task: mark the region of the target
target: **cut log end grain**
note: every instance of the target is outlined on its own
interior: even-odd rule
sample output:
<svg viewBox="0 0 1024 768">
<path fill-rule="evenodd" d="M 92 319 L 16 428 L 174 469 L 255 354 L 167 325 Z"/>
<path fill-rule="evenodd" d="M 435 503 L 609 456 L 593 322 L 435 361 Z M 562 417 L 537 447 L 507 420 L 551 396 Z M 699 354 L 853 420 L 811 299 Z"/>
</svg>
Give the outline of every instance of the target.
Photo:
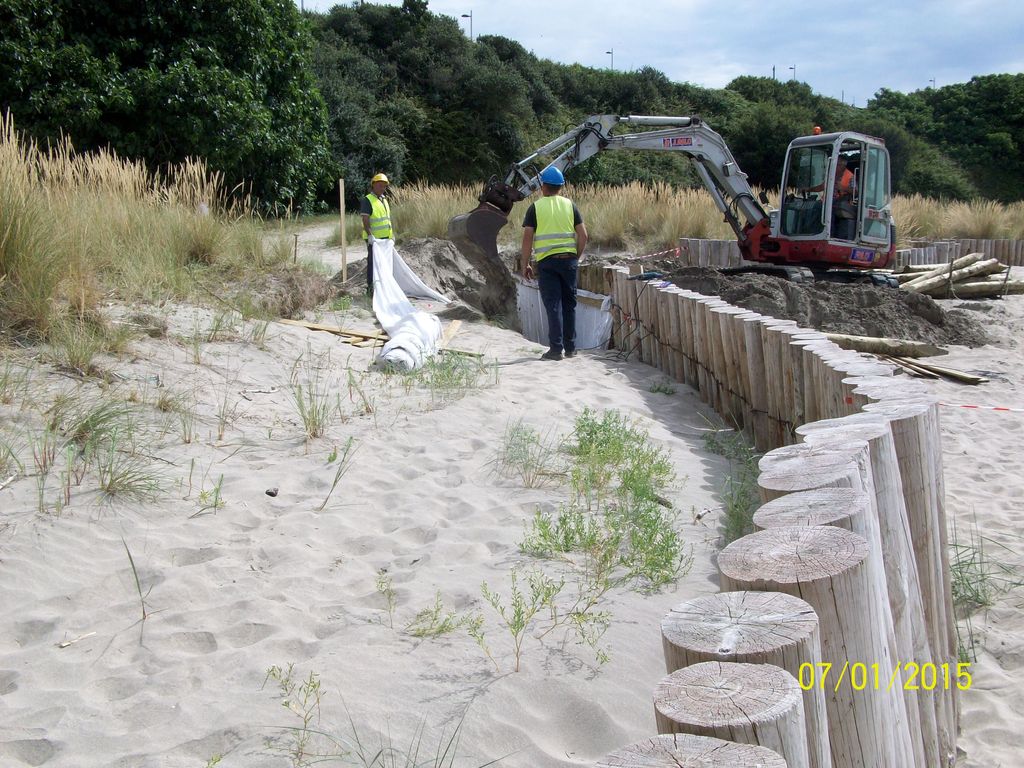
<svg viewBox="0 0 1024 768">
<path fill-rule="evenodd" d="M 659 721 L 668 725 L 672 732 L 691 732 L 691 728 L 745 727 L 771 722 L 795 709 L 802 709 L 802 692 L 795 678 L 783 669 L 769 664 L 744 664 L 729 662 L 705 662 L 678 670 L 664 678 L 655 689 L 654 702 Z"/>
<path fill-rule="evenodd" d="M 594 768 L 787 768 L 786 761 L 776 752 L 758 745 L 741 744 L 710 737 L 687 734 L 665 734 L 641 741 L 614 752 L 596 763 Z"/>
<path fill-rule="evenodd" d="M 754 525 L 761 529 L 796 526 L 834 525 L 863 512 L 869 502 L 868 497 L 863 492 L 850 488 L 821 488 L 788 494 L 766 503 L 755 512 L 753 519 Z"/>
<path fill-rule="evenodd" d="M 759 469 L 758 486 L 771 495 L 844 484 L 844 479 L 856 474 L 856 450 L 842 451 L 830 446 L 825 448 L 803 444 L 796 444 L 772 450 L 759 459 Z"/>
<path fill-rule="evenodd" d="M 869 551 L 867 542 L 863 537 L 833 526 L 787 527 L 773 528 L 748 535 L 729 544 L 719 555 L 718 564 L 723 577 L 742 588 L 747 585 L 763 585 L 770 589 L 775 585 L 782 587 L 828 579 L 856 568 L 866 559 Z"/>
<path fill-rule="evenodd" d="M 801 599 L 784 593 L 739 591 L 704 596 L 683 602 L 671 610 L 662 620 L 662 636 L 668 652 L 670 646 L 707 659 L 716 658 L 721 661 L 746 660 L 804 642 L 817 632 L 818 618 L 812 607 Z"/>
</svg>

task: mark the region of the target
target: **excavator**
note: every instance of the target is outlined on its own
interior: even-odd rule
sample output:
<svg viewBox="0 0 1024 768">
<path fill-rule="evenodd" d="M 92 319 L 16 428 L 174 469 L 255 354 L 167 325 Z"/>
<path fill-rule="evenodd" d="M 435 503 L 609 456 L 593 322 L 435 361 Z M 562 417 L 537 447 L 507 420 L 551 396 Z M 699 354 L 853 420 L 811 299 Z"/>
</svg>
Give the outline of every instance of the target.
<svg viewBox="0 0 1024 768">
<path fill-rule="evenodd" d="M 867 270 L 887 268 L 895 256 L 895 230 L 891 210 L 889 154 L 882 140 L 857 132 L 816 133 L 793 140 L 787 150 L 780 191 L 780 207 L 769 211 L 766 193 L 757 198 L 723 138 L 698 117 L 594 115 L 511 166 L 503 180 L 493 175 L 480 195 L 478 208 L 449 220 L 448 237 L 489 281 L 510 279 L 497 250 L 497 236 L 515 205 L 540 188 L 538 163 L 544 158 L 554 158 L 547 164 L 565 172 L 601 151 L 646 150 L 677 152 L 688 158 L 736 235 L 743 260 L 755 263 L 723 272 L 765 272 L 798 282 L 828 279 L 846 282 L 868 279 Z M 831 193 L 842 158 L 853 177 L 852 194 L 841 198 Z M 645 127 L 641 132 L 612 134 L 619 125 Z M 886 284 L 888 279 L 872 273 L 869 281 Z"/>
</svg>

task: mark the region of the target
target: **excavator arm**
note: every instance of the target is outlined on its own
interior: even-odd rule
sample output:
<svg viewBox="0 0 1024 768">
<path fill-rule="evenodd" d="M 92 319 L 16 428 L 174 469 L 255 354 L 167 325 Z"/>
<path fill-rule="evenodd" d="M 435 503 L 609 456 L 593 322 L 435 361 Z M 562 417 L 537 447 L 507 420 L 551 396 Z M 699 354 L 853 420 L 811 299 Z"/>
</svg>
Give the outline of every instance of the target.
<svg viewBox="0 0 1024 768">
<path fill-rule="evenodd" d="M 503 180 L 493 176 L 479 197 L 480 205 L 475 211 L 452 218 L 447 233 L 460 249 L 487 277 L 502 268 L 497 248 L 497 237 L 515 203 L 526 198 L 540 187 L 538 162 L 540 158 L 555 157 L 542 167 L 553 166 L 565 172 L 601 151 L 622 149 L 678 152 L 690 159 L 723 215 L 734 230 L 741 245 L 746 242 L 749 230 L 757 224 L 767 221 L 768 215 L 755 198 L 744 173 L 740 169 L 722 137 L 696 117 L 638 116 L 596 115 L 588 119 L 511 166 Z M 622 124 L 660 128 L 639 133 L 613 134 L 613 129 Z"/>
</svg>

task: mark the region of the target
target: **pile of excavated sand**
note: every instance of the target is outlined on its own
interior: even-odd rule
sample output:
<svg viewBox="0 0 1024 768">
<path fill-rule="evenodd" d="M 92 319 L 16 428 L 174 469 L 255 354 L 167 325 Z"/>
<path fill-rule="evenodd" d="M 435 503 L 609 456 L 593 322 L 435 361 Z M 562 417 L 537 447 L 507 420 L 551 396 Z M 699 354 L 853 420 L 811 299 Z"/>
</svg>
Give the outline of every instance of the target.
<svg viewBox="0 0 1024 768">
<path fill-rule="evenodd" d="M 419 238 L 403 242 L 397 249 L 404 261 L 424 283 L 454 301 L 450 310 L 439 314 L 445 317 L 458 317 L 470 319 L 493 318 L 503 320 L 512 327 L 517 326 L 517 311 L 515 285 L 510 270 L 507 283 L 499 286 L 489 285 L 481 273 L 456 247 L 451 241 L 433 238 Z M 365 261 L 359 261 L 350 266 L 348 283 L 341 285 L 345 290 L 360 291 L 365 288 Z M 507 254 L 504 259 L 509 262 Z"/>
<path fill-rule="evenodd" d="M 731 304 L 776 318 L 793 320 L 802 326 L 832 333 L 897 338 L 944 344 L 978 347 L 989 342 L 984 327 L 972 313 L 960 310 L 946 310 L 929 297 L 895 289 L 870 285 L 851 285 L 825 282 L 795 283 L 764 275 L 725 275 L 713 269 L 696 267 L 678 268 L 659 269 L 667 280 L 682 288 L 720 297 Z"/>
</svg>

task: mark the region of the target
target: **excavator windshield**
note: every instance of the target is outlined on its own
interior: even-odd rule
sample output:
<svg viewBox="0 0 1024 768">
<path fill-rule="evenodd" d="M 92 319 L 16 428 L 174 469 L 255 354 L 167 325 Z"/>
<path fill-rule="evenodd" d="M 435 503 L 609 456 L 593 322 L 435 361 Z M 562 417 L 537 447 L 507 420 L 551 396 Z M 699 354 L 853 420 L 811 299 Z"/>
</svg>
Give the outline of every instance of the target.
<svg viewBox="0 0 1024 768">
<path fill-rule="evenodd" d="M 788 236 L 820 236 L 825 227 L 824 209 L 825 191 L 829 186 L 826 181 L 829 165 L 831 145 L 797 147 L 791 151 L 788 175 L 783 186 L 783 195 L 781 217 L 782 234 Z"/>
</svg>

